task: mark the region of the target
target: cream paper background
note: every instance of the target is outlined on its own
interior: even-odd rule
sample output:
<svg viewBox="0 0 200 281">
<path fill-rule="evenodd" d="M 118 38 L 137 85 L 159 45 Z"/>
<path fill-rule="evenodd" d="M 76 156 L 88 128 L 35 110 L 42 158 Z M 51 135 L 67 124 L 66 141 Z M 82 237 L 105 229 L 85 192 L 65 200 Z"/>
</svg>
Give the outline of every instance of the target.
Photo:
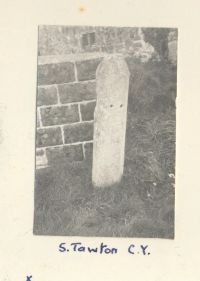
<svg viewBox="0 0 200 281">
<path fill-rule="evenodd" d="M 200 110 L 200 70 L 199 64 L 200 52 L 200 5 L 198 1 L 134 0 L 129 1 L 105 0 L 86 1 L 68 0 L 5 1 L 1 0 L 0 5 L 0 122 L 1 129 L 0 140 L 0 229 L 0 281 L 26 281 L 26 275 L 32 275 L 32 281 L 94 281 L 119 281 L 123 280 L 152 281 L 195 281 L 200 280 L 200 260 L 199 256 L 200 246 L 200 206 L 199 202 L 200 192 L 199 180 L 200 176 L 199 168 L 200 136 L 199 132 Z M 177 111 L 177 157 L 176 180 L 176 217 L 175 240 L 150 239 L 86 238 L 33 236 L 32 231 L 33 220 L 34 172 L 35 105 L 36 99 L 37 43 L 37 28 L 39 24 L 84 25 L 101 25 L 124 26 L 179 27 L 178 52 L 178 88 Z M 62 242 L 70 243 L 80 241 L 91 246 L 97 245 L 102 241 L 111 246 L 119 248 L 120 253 L 114 256 L 74 253 L 67 254 L 58 252 L 58 244 Z M 141 243 L 149 245 L 151 255 L 147 256 L 138 255 L 134 256 L 127 253 L 127 246 L 132 243 L 137 245 Z M 80 12 L 79 7 L 83 7 L 86 11 Z"/>
</svg>

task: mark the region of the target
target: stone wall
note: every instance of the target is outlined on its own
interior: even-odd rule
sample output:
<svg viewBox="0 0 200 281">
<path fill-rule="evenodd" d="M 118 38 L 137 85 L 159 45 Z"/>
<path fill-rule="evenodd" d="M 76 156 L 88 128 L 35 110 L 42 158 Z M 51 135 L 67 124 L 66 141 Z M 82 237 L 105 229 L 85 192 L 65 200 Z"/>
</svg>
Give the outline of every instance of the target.
<svg viewBox="0 0 200 281">
<path fill-rule="evenodd" d="M 36 151 L 37 167 L 53 164 L 56 160 L 63 161 L 67 159 L 70 161 L 81 161 L 87 156 L 87 152 L 91 150 L 91 145 L 93 137 L 93 116 L 96 102 L 95 79 L 96 69 L 101 59 L 92 59 L 80 61 L 64 61 L 57 63 L 47 63 L 43 64 L 39 62 L 38 69 L 37 105 L 37 118 Z"/>
<path fill-rule="evenodd" d="M 124 55 L 138 58 L 143 62 L 148 61 L 152 56 L 154 52 L 154 48 L 144 41 L 143 35 L 140 28 L 121 28 L 99 27 L 74 27 L 52 26 L 41 26 L 39 29 L 38 54 L 37 100 L 37 121 L 36 144 L 36 167 L 38 168 L 64 161 L 82 161 L 91 155 L 93 135 L 93 117 L 96 101 L 96 90 L 95 79 L 97 67 L 101 60 L 110 53 L 120 53 Z M 176 42 L 175 36 L 171 36 L 170 42 Z M 177 50 L 173 45 L 173 53 Z"/>
<path fill-rule="evenodd" d="M 144 40 L 141 28 L 131 27 L 106 27 L 84 26 L 80 27 L 76 26 L 39 26 L 38 47 L 38 55 L 41 56 L 64 55 L 69 54 L 92 53 L 96 52 L 111 53 L 117 53 L 130 54 L 135 56 L 140 57 L 144 60 L 148 60 L 151 56 L 154 50 L 152 46 L 146 42 Z"/>
</svg>

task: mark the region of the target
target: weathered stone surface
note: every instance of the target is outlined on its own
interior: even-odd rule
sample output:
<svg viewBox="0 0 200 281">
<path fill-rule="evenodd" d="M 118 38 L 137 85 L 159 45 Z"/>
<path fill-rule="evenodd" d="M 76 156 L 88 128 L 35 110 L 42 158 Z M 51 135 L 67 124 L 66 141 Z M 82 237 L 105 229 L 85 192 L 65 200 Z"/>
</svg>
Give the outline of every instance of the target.
<svg viewBox="0 0 200 281">
<path fill-rule="evenodd" d="M 82 146 L 81 144 L 79 145 L 74 145 L 66 146 L 51 148 L 47 148 L 46 151 L 47 156 L 49 165 L 50 165 L 62 162 L 73 161 L 82 161 L 83 159 L 83 153 Z"/>
<path fill-rule="evenodd" d="M 36 147 L 40 147 L 51 146 L 62 144 L 62 141 L 61 130 L 58 126 L 58 128 L 51 128 L 41 129 L 37 129 L 36 140 Z"/>
<path fill-rule="evenodd" d="M 74 26 L 70 27 L 66 26 L 61 26 L 49 25 L 47 26 L 39 26 L 38 52 L 40 56 L 64 55 L 69 54 L 79 54 L 85 51 L 89 53 L 102 50 L 102 48 L 106 46 L 108 47 L 110 46 L 115 47 L 119 42 L 123 42 L 130 38 L 132 39 L 132 41 L 140 39 L 141 37 L 138 32 L 138 28 L 132 27 L 105 27 L 83 26 Z"/>
<path fill-rule="evenodd" d="M 115 46 L 111 45 L 106 45 L 108 46 L 102 46 L 102 50 L 103 52 L 112 53 L 115 51 Z"/>
<path fill-rule="evenodd" d="M 85 159 L 89 159 L 92 160 L 93 147 L 93 143 L 85 143 L 84 145 L 85 155 Z"/>
<path fill-rule="evenodd" d="M 89 102 L 85 104 L 81 104 L 80 107 L 82 119 L 84 121 L 89 121 L 94 119 L 94 112 L 96 104 L 96 102 Z"/>
<path fill-rule="evenodd" d="M 38 87 L 37 94 L 37 106 L 45 105 L 49 105 L 56 104 L 58 102 L 57 97 L 57 90 L 55 86 L 53 85 L 54 86 L 44 87 Z"/>
<path fill-rule="evenodd" d="M 55 64 L 50 64 L 38 65 L 38 85 L 44 85 L 57 84 L 71 82 L 75 80 L 74 65 L 73 63 L 69 62 L 65 62 L 61 63 Z"/>
<path fill-rule="evenodd" d="M 99 64 L 102 59 L 91 59 L 93 60 L 89 60 L 78 62 L 76 62 L 77 72 L 79 82 L 80 81 L 84 81 L 88 80 L 95 79 L 96 75 L 96 70 Z"/>
<path fill-rule="evenodd" d="M 176 64 L 177 60 L 177 41 L 171 41 L 173 42 L 169 42 L 168 45 L 168 51 L 169 49 L 168 57 L 170 62 L 174 64 Z"/>
<path fill-rule="evenodd" d="M 66 144 L 76 142 L 88 141 L 93 139 L 93 123 L 76 123 L 78 124 L 68 125 L 64 126 L 64 132 L 65 142 Z"/>
<path fill-rule="evenodd" d="M 38 114 L 37 112 L 36 122 L 36 126 L 39 127 L 40 127 L 39 116 L 38 118 Z"/>
<path fill-rule="evenodd" d="M 176 28 L 173 29 L 172 28 L 168 35 L 168 42 L 175 41 L 179 40 L 178 39 L 178 29 Z"/>
<path fill-rule="evenodd" d="M 36 156 L 43 156 L 45 153 L 44 149 L 36 149 Z"/>
<path fill-rule="evenodd" d="M 48 165 L 48 161 L 46 155 L 45 150 L 41 149 L 37 149 L 36 152 L 36 169 L 38 169 L 46 167 Z"/>
<path fill-rule="evenodd" d="M 53 107 L 41 108 L 41 117 L 43 126 L 59 125 L 63 124 L 72 123 L 79 121 L 78 108 L 78 106 L 76 105 L 70 105 L 68 106 L 57 106 Z"/>
<path fill-rule="evenodd" d="M 124 162 L 125 140 L 126 128 L 127 108 L 129 81 L 129 71 L 127 65 L 122 57 L 116 56 L 111 56 L 103 59 L 97 70 L 96 79 L 97 103 L 95 111 L 94 124 L 93 156 L 92 180 L 94 185 L 100 187 L 105 187 L 119 182 L 123 174 Z"/>
<path fill-rule="evenodd" d="M 85 100 L 89 100 L 97 98 L 96 97 L 96 86 L 95 82 L 89 82 L 87 83 L 80 83 L 68 84 L 64 84 L 58 85 L 58 89 L 61 103 L 66 103 L 77 102 Z"/>
<path fill-rule="evenodd" d="M 133 47 L 137 48 L 138 47 L 142 47 L 142 42 L 141 41 L 137 41 L 132 44 L 133 46 Z"/>
</svg>

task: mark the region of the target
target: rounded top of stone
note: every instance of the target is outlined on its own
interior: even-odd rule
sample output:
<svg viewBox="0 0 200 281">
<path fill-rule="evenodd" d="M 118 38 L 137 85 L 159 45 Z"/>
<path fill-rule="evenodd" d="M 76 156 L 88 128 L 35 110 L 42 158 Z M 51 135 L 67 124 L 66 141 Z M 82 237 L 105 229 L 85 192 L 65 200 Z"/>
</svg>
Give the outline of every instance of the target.
<svg viewBox="0 0 200 281">
<path fill-rule="evenodd" d="M 110 75 L 111 73 L 114 74 L 118 75 L 121 74 L 129 76 L 130 75 L 128 67 L 123 55 L 121 54 L 112 54 L 110 55 L 105 56 L 99 65 L 97 69 L 96 74 L 98 76 L 102 74 L 106 75 L 104 74 Z"/>
<path fill-rule="evenodd" d="M 123 56 L 115 55 L 111 55 L 105 57 L 100 63 L 97 69 L 96 74 L 96 82 L 97 104 L 100 100 L 102 104 L 102 108 L 107 108 L 108 106 L 110 110 L 112 108 L 124 109 L 123 104 L 126 104 L 125 100 L 127 99 L 128 94 L 129 76 L 129 72 L 128 67 L 125 60 L 124 60 Z"/>
</svg>

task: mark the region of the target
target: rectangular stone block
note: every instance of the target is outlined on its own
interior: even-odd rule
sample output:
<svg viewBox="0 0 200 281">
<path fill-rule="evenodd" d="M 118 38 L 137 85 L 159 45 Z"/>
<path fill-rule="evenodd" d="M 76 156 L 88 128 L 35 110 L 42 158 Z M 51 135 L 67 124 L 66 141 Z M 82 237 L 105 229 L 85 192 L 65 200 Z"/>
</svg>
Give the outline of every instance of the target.
<svg viewBox="0 0 200 281">
<path fill-rule="evenodd" d="M 101 58 L 99 59 L 93 59 L 84 61 L 76 62 L 77 72 L 79 82 L 80 81 L 84 81 L 88 80 L 95 79 L 96 75 L 96 70 L 99 64 L 102 59 Z"/>
<path fill-rule="evenodd" d="M 92 160 L 93 148 L 93 143 L 85 143 L 84 145 L 85 155 L 85 159 Z"/>
<path fill-rule="evenodd" d="M 82 161 L 83 159 L 83 153 L 82 146 L 81 144 L 79 145 L 72 145 L 59 147 L 51 148 L 47 148 L 46 151 L 48 161 L 49 165 L 52 165 L 58 163 L 70 161 Z"/>
<path fill-rule="evenodd" d="M 78 123 L 76 124 L 64 126 L 64 134 L 65 142 L 66 144 L 76 142 L 88 141 L 93 139 L 93 123 Z"/>
<path fill-rule="evenodd" d="M 80 106 L 81 116 L 83 121 L 89 121 L 94 119 L 94 111 L 96 106 L 96 102 L 95 101 L 93 102 L 89 102 L 85 104 L 81 104 Z"/>
<path fill-rule="evenodd" d="M 53 107 L 41 108 L 41 117 L 43 126 L 48 126 L 65 124 L 77 122 L 79 121 L 78 106 L 76 105 L 71 105 L 67 106 L 57 106 Z"/>
<path fill-rule="evenodd" d="M 40 147 L 51 146 L 58 145 L 62 144 L 62 138 L 61 131 L 60 127 L 56 127 L 58 128 L 53 128 L 37 129 L 36 140 L 36 147 Z"/>
<path fill-rule="evenodd" d="M 37 106 L 48 105 L 56 104 L 58 102 L 57 97 L 57 90 L 55 86 L 53 85 L 54 86 L 44 87 L 38 87 L 37 92 Z"/>
<path fill-rule="evenodd" d="M 98 67 L 96 80 L 97 86 L 97 105 L 95 111 L 94 131 L 93 150 L 92 183 L 93 181 L 94 186 L 101 187 L 107 187 L 120 182 L 123 176 L 124 164 L 125 142 L 126 131 L 127 111 L 129 80 L 129 71 L 126 63 L 122 56 L 114 55 L 105 58 Z"/>
<path fill-rule="evenodd" d="M 61 63 L 47 64 L 42 65 L 38 65 L 38 77 L 37 79 L 38 85 L 43 85 L 58 84 L 70 82 L 73 82 L 75 79 L 74 64 L 70 62 L 65 62 Z"/>
<path fill-rule="evenodd" d="M 96 97 L 96 87 L 95 82 L 89 82 L 87 83 L 82 83 L 68 84 L 64 84 L 58 85 L 58 89 L 61 103 L 66 103 L 77 102 L 85 100 L 89 100 L 97 98 Z"/>
</svg>

